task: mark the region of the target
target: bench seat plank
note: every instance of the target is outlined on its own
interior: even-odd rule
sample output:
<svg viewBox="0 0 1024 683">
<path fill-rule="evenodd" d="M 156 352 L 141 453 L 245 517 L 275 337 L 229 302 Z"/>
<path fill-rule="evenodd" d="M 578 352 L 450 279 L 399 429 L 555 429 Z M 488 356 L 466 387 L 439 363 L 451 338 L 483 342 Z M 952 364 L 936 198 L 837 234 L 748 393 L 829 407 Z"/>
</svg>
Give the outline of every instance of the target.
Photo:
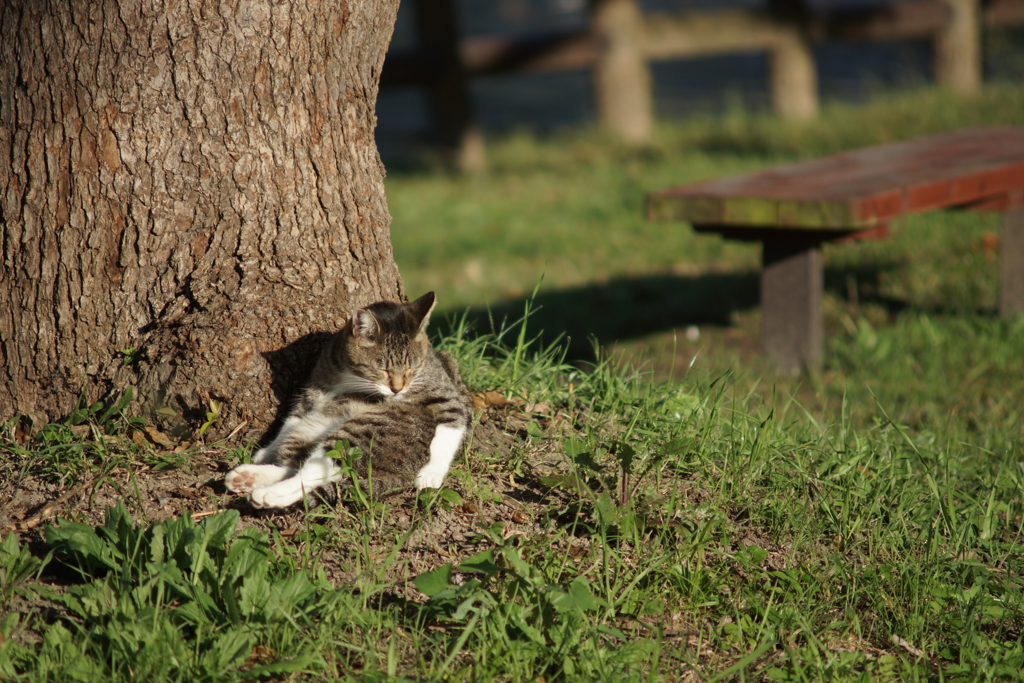
<svg viewBox="0 0 1024 683">
<path fill-rule="evenodd" d="M 942 135 L 877 146 L 750 173 L 696 183 L 651 193 L 648 197 L 648 217 L 657 220 L 684 220 L 699 225 L 848 231 L 873 227 L 903 214 L 975 203 L 998 197 L 1024 185 L 1024 129 L 1008 127 L 970 129 Z"/>
</svg>

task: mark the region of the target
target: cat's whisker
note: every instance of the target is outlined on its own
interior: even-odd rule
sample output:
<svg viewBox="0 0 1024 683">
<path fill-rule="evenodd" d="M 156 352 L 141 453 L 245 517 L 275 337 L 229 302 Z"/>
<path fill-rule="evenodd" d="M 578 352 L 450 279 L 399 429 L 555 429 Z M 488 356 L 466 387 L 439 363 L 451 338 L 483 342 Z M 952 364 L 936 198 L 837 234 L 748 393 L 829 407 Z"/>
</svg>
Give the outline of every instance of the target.
<svg viewBox="0 0 1024 683">
<path fill-rule="evenodd" d="M 339 381 L 334 386 L 334 390 L 332 394 L 339 398 L 342 396 L 350 394 L 372 396 L 380 395 L 382 393 L 379 385 L 370 380 L 355 375 L 348 371 L 344 371 Z"/>
</svg>

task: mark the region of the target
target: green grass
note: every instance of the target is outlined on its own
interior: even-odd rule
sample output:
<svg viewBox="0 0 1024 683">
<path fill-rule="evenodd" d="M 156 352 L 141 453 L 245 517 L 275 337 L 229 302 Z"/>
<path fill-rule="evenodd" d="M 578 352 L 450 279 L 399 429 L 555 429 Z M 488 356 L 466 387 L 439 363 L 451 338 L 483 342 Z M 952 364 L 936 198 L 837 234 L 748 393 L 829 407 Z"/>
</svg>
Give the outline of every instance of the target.
<svg viewBox="0 0 1024 683">
<path fill-rule="evenodd" d="M 1024 321 L 995 318 L 996 277 L 989 233 L 999 231 L 992 215 L 938 214 L 908 219 L 889 240 L 827 250 L 827 358 L 821 370 L 801 377 L 778 376 L 755 356 L 757 308 L 747 293 L 758 258 L 752 249 L 694 235 L 685 227 L 644 223 L 639 212 L 644 190 L 861 144 L 975 123 L 1021 122 L 1024 91 L 1002 87 L 966 104 L 932 92 L 893 98 L 862 108 L 836 108 L 806 129 L 749 117 L 663 127 L 658 144 L 640 152 L 622 149 L 591 132 L 542 141 L 520 134 L 493 146 L 493 173 L 481 179 L 412 174 L 388 179 L 396 255 L 411 294 L 436 288 L 453 322 L 440 344 L 456 356 L 473 391 L 497 391 L 518 402 L 487 410 L 485 426 L 505 435 L 505 447 L 479 440 L 439 492 L 379 502 L 352 491 L 342 506 L 295 515 L 251 518 L 230 508 L 196 522 L 187 514 L 151 524 L 124 481 L 172 463 L 124 438 L 135 426 L 116 409 L 81 407 L 77 425 L 51 425 L 27 443 L 4 430 L 0 466 L 5 476 L 34 477 L 65 489 L 99 473 L 125 488 L 125 501 L 98 523 L 72 507 L 44 529 L 0 540 L 0 680 L 121 680 L 713 681 L 979 681 L 1024 679 Z M 496 334 L 479 314 L 492 302 Z M 699 326 L 699 340 L 684 337 L 689 325 Z"/>
<path fill-rule="evenodd" d="M 737 111 L 723 118 L 661 124 L 651 145 L 641 150 L 620 145 L 594 130 L 560 134 L 543 139 L 525 132 L 495 140 L 490 146 L 491 172 L 484 176 L 457 177 L 438 173 L 392 173 L 386 180 L 395 257 L 410 294 L 435 289 L 443 310 L 453 312 L 511 301 L 514 312 L 521 310 L 521 301 L 543 277 L 542 296 L 565 293 L 559 314 L 576 318 L 570 308 L 587 308 L 588 296 L 602 296 L 608 289 L 645 289 L 662 299 L 666 289 L 718 278 L 706 296 L 731 296 L 731 279 L 759 268 L 758 247 L 693 233 L 685 224 L 644 220 L 643 201 L 648 191 L 848 149 L 977 125 L 1024 125 L 1024 87 L 991 86 L 980 96 L 965 100 L 932 90 L 882 97 L 869 105 L 829 105 L 817 121 L 802 126 Z M 914 264 L 903 289 L 946 296 L 929 283 L 932 277 L 958 284 L 962 278 L 947 278 L 947 260 L 932 259 L 934 252 L 969 245 L 998 224 L 991 216 L 960 219 L 931 214 L 894 226 L 896 239 L 846 255 L 847 249 L 829 250 L 826 264 L 832 268 L 859 266 L 879 270 L 905 263 L 924 235 L 934 247 Z M 993 305 L 994 281 L 977 275 L 986 265 L 978 262 L 971 268 L 961 264 L 957 276 L 970 272 L 970 281 L 984 280 L 984 298 L 970 300 L 981 306 Z M 670 304 L 704 315 L 698 290 Z"/>
<path fill-rule="evenodd" d="M 609 680 L 674 680 L 680 676 L 786 680 L 1009 680 L 1023 669 L 1024 569 L 1020 391 L 1005 395 L 1000 388 L 1014 380 L 968 371 L 991 399 L 963 408 L 975 421 L 927 413 L 950 392 L 949 380 L 979 359 L 1019 378 L 1024 326 L 974 319 L 935 319 L 919 314 L 890 329 L 853 335 L 837 348 L 835 366 L 856 367 L 876 382 L 851 386 L 838 410 L 810 414 L 796 399 L 777 393 L 769 403 L 727 375 L 672 386 L 606 363 L 585 374 L 560 363 L 556 355 L 500 346 L 492 337 L 447 339 L 476 389 L 495 388 L 575 414 L 575 426 L 536 422 L 517 446 L 530 456 L 519 463 L 479 451 L 456 469 L 442 497 L 424 496 L 411 529 L 400 534 L 389 521 L 404 509 L 355 497 L 336 511 L 307 514 L 301 534 L 289 542 L 275 532 L 235 531 L 239 514 L 232 509 L 194 525 L 187 516 L 155 525 L 134 525 L 123 507 L 109 511 L 102 527 L 62 520 L 45 531 L 52 558 L 36 559 L 9 536 L 0 547 L 0 589 L 59 605 L 58 614 L 15 610 L 1 617 L 0 672 L 11 680 L 236 680 L 293 675 L 320 680 Z M 447 508 L 488 495 L 495 478 L 509 475 L 545 493 L 526 506 L 537 527 L 525 534 L 498 520 L 474 528 L 467 548 L 430 550 L 426 567 L 418 569 L 415 533 Z M 899 390 L 924 412 L 919 425 L 893 420 Z M 349 582 L 330 582 L 323 569 L 338 560 L 346 564 Z M 36 581 L 44 561 L 47 576 L 66 576 L 62 593 Z M 914 374 L 927 389 L 877 390 L 904 382 Z M 957 360 L 968 345 L 976 356 Z"/>
</svg>

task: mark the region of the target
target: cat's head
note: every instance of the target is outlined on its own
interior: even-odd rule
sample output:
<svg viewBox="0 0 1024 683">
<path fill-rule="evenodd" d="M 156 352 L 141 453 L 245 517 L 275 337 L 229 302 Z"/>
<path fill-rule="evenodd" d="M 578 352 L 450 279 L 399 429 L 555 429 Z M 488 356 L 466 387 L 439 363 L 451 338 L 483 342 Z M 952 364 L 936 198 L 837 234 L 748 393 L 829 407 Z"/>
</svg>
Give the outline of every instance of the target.
<svg viewBox="0 0 1024 683">
<path fill-rule="evenodd" d="M 436 302 L 434 293 L 430 292 L 407 304 L 379 302 L 358 310 L 351 316 L 345 327 L 345 364 L 348 371 L 362 380 L 372 383 L 377 393 L 385 397 L 395 395 L 409 388 L 430 352 L 430 344 L 425 330 Z"/>
</svg>

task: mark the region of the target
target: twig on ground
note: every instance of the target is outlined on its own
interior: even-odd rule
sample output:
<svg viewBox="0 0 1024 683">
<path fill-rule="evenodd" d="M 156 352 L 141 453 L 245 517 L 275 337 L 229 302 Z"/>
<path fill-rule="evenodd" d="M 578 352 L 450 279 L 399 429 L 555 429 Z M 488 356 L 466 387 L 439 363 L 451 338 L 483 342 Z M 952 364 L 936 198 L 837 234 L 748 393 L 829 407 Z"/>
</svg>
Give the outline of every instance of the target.
<svg viewBox="0 0 1024 683">
<path fill-rule="evenodd" d="M 88 480 L 70 489 L 51 502 L 46 504 L 34 515 L 13 525 L 0 528 L 0 532 L 5 534 L 9 532 L 24 533 L 38 526 L 54 514 L 60 506 L 92 485 L 106 473 L 104 472 L 93 476 Z"/>
<path fill-rule="evenodd" d="M 925 652 L 913 645 L 903 638 L 895 634 L 891 634 L 890 640 L 894 644 L 902 648 L 912 655 L 919 658 L 925 656 Z"/>
<path fill-rule="evenodd" d="M 248 420 L 244 420 L 236 426 L 228 435 L 224 440 L 229 440 L 235 436 L 248 424 Z"/>
</svg>

